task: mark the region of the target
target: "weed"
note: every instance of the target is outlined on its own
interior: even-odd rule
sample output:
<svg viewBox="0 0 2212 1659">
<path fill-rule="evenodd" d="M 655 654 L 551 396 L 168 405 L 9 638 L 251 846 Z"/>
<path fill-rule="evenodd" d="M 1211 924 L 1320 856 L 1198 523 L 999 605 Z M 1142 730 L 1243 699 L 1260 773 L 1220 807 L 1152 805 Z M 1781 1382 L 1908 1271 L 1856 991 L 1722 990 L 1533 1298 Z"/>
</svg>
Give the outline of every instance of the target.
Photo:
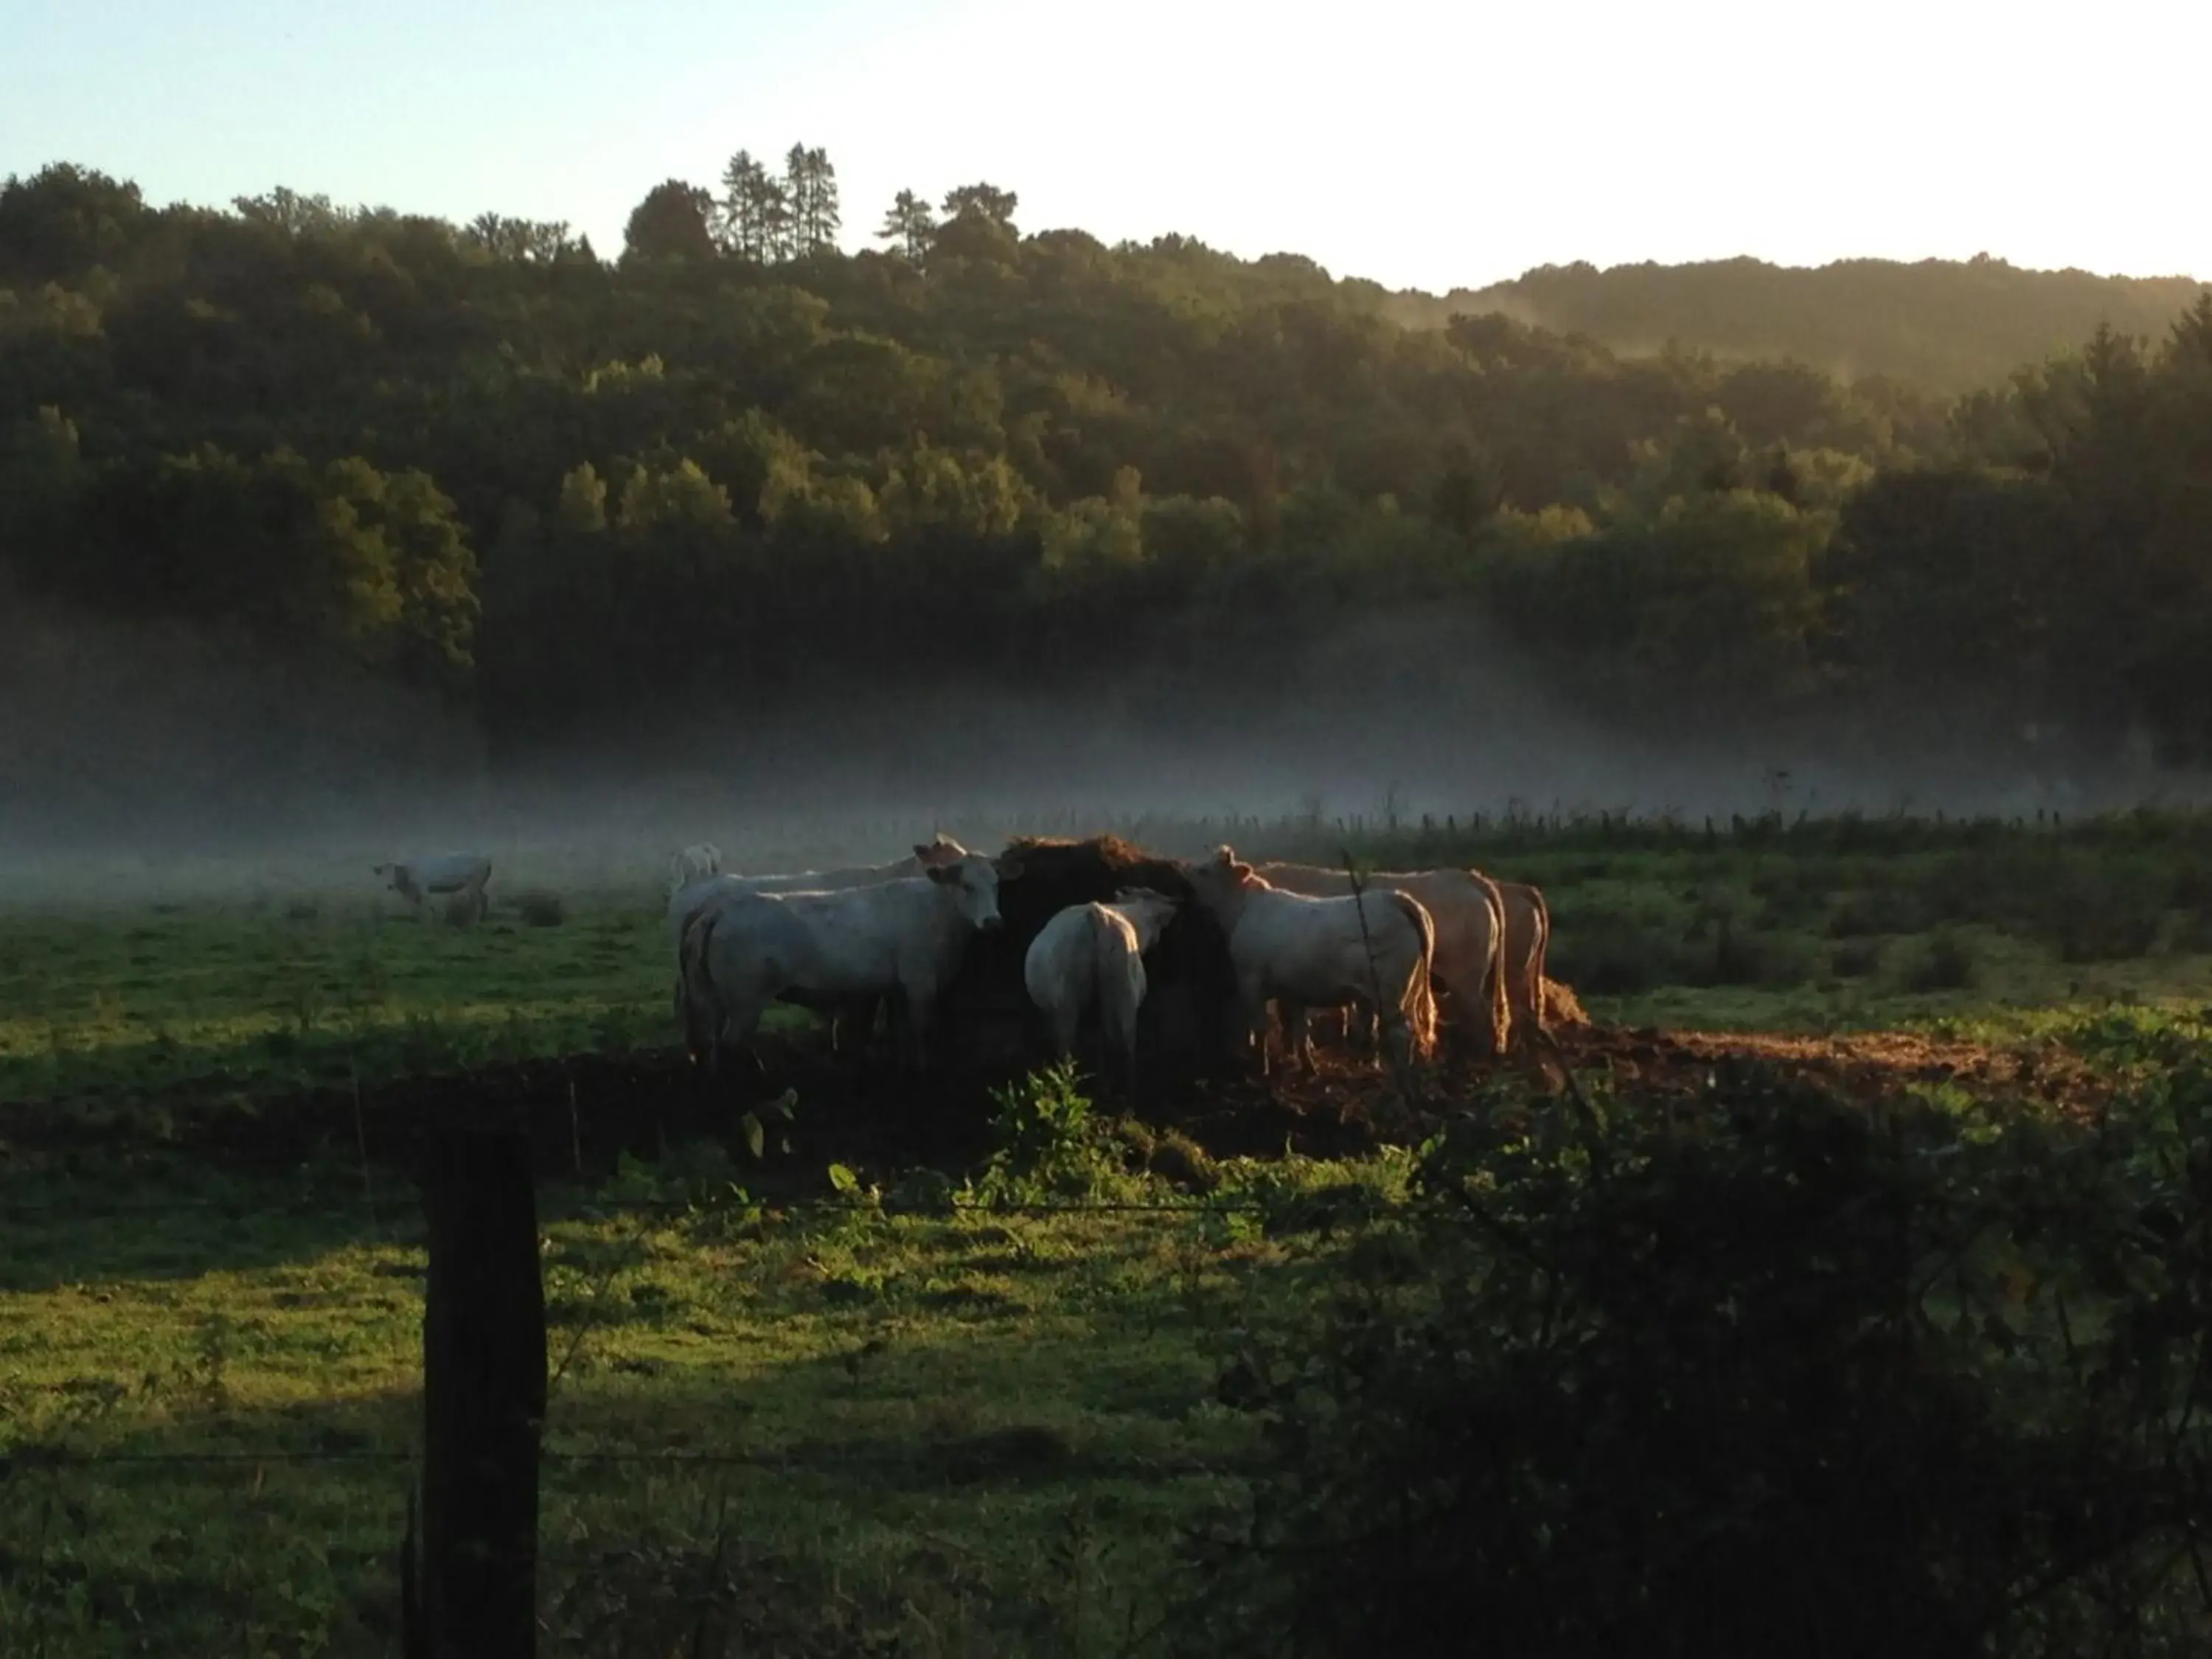
<svg viewBox="0 0 2212 1659">
<path fill-rule="evenodd" d="M 1016 1084 L 994 1090 L 991 1127 L 996 1144 L 975 1191 L 986 1202 L 1020 1204 L 1121 1197 L 1133 1185 L 1126 1170 L 1121 1142 L 1111 1126 L 1095 1119 L 1091 1101 L 1079 1087 L 1074 1063 L 1062 1060 Z"/>
<path fill-rule="evenodd" d="M 1905 981 L 1907 989 L 1923 993 L 1960 990 L 1971 988 L 1975 982 L 1979 967 L 1970 943 L 1954 929 L 1942 928 L 1932 934 L 1908 966 Z"/>
</svg>

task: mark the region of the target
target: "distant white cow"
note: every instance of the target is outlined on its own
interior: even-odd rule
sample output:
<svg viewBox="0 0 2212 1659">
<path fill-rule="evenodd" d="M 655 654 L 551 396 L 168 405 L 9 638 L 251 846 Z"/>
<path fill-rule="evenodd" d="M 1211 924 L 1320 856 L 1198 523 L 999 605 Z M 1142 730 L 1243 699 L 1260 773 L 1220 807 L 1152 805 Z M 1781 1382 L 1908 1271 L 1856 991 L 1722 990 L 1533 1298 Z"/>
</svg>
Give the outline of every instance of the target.
<svg viewBox="0 0 2212 1659">
<path fill-rule="evenodd" d="M 1267 1071 L 1267 1003 L 1274 1000 L 1282 1013 L 1285 1035 L 1308 1070 L 1314 1065 L 1304 1022 L 1308 1006 L 1340 1006 L 1364 998 L 1379 1005 L 1385 1038 L 1401 1058 L 1426 1057 L 1434 1050 L 1436 1013 L 1430 978 L 1436 931 L 1429 913 L 1415 897 L 1394 889 L 1370 890 L 1359 896 L 1313 897 L 1277 889 L 1224 845 L 1212 860 L 1185 865 L 1197 902 L 1216 919 L 1226 934 L 1246 1033 L 1258 1045 L 1261 1072 Z"/>
<path fill-rule="evenodd" d="M 470 893 L 476 918 L 480 919 L 489 909 L 486 890 L 493 868 L 489 856 L 472 853 L 453 853 L 403 863 L 394 862 L 373 866 L 373 873 L 386 878 L 389 888 L 404 898 L 420 914 L 425 896 Z"/>
<path fill-rule="evenodd" d="M 915 844 L 911 854 L 880 866 L 854 866 L 821 872 L 745 875 L 717 872 L 675 887 L 666 906 L 672 942 L 679 947 L 688 923 L 707 906 L 741 895 L 799 891 L 842 891 L 920 876 L 931 868 L 947 866 L 969 854 L 957 841 L 939 832 L 929 843 Z M 840 1049 L 847 1029 L 856 1028 L 865 1035 L 873 1030 L 878 1007 L 885 1000 L 873 993 L 848 997 L 825 997 L 796 988 L 779 999 L 822 1013 L 829 1021 L 832 1050 Z"/>
<path fill-rule="evenodd" d="M 1450 996 L 1456 1021 L 1482 1032 L 1490 1056 L 1504 1054 L 1517 1011 L 1511 1004 L 1511 978 L 1505 949 L 1515 936 L 1498 885 L 1479 872 L 1451 867 L 1414 872 L 1378 872 L 1360 878 L 1359 887 L 1373 892 L 1389 888 L 1413 895 L 1430 914 L 1436 931 L 1432 974 L 1438 987 Z M 1352 877 L 1345 870 L 1289 863 L 1262 863 L 1255 868 L 1276 888 L 1313 896 L 1340 896 L 1354 891 Z"/>
<path fill-rule="evenodd" d="M 1178 909 L 1179 900 L 1145 888 L 1121 890 L 1112 905 L 1095 902 L 1066 907 L 1053 916 L 1032 942 L 1024 958 L 1024 982 L 1031 1000 L 1051 1020 L 1057 1052 L 1063 1059 L 1073 1055 L 1080 1028 L 1087 1014 L 1096 1016 L 1104 1052 L 1115 1055 L 1122 1066 L 1125 1085 L 1134 1100 L 1138 1012 L 1147 988 L 1143 958 Z"/>
<path fill-rule="evenodd" d="M 902 1000 L 910 1059 L 918 1068 L 927 1063 L 926 1038 L 937 996 L 957 971 L 971 933 L 1003 927 L 997 903 L 1000 881 L 1020 876 L 1019 862 L 965 853 L 951 863 L 931 866 L 923 876 L 833 891 L 732 894 L 702 907 L 685 924 L 680 944 L 676 1005 L 691 1056 L 714 1064 L 723 1047 L 751 1042 L 769 1003 L 797 992 L 824 999 L 896 995 Z"/>
<path fill-rule="evenodd" d="M 686 847 L 672 858 L 667 890 L 671 896 L 692 884 L 709 878 L 720 873 L 721 867 L 721 854 L 712 843 L 700 842 Z"/>
</svg>

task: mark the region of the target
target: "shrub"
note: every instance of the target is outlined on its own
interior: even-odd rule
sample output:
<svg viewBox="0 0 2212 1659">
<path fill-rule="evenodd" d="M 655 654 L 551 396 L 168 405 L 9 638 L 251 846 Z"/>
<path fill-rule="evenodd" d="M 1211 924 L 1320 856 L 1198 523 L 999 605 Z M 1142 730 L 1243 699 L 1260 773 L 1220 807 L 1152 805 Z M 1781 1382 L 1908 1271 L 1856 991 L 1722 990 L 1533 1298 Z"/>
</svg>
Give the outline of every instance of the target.
<svg viewBox="0 0 2212 1659">
<path fill-rule="evenodd" d="M 2212 1077 L 2201 1057 L 2139 1114 L 2157 1143 L 2127 1150 L 2091 1130 L 2028 1115 L 1975 1121 L 1932 1104 L 1899 1102 L 1878 1122 L 1863 1107 L 1748 1069 L 1723 1084 L 1701 1131 L 1630 1109 L 1604 1126 L 1558 1107 L 1460 1120 L 1425 1159 L 1409 1219 L 1352 1252 L 1335 1299 L 1304 1318 L 1249 1330 L 1218 1393 L 1259 1418 L 1270 1453 L 1247 1518 L 1196 1549 L 1206 1580 L 1175 1643 L 1187 1653 L 1587 1656 L 1901 1651 L 1932 1655 L 2191 1652 L 2203 1635 L 2191 1538 L 2212 1520 L 2212 1465 L 2190 1382 L 2212 1346 Z"/>
<path fill-rule="evenodd" d="M 1111 1124 L 1095 1118 L 1090 1100 L 1079 1087 L 1075 1063 L 1065 1060 L 1027 1077 L 1022 1082 L 992 1091 L 992 1129 L 996 1146 L 974 1191 L 982 1201 L 1016 1204 L 1111 1199 L 1123 1194 L 1133 1183 L 1126 1169 L 1126 1144 Z"/>
<path fill-rule="evenodd" d="M 1867 941 L 1851 941 L 1837 945 L 1831 951 L 1829 960 L 1830 971 L 1839 979 L 1863 978 L 1875 974 L 1880 966 L 1881 951 L 1879 945 Z"/>
<path fill-rule="evenodd" d="M 1594 918 L 1555 933 L 1549 956 L 1550 968 L 1587 995 L 1632 995 L 1659 986 L 1696 983 L 1700 971 L 1701 952 L 1663 932 L 1623 921 Z"/>
<path fill-rule="evenodd" d="M 519 895 L 515 902 L 516 914 L 526 925 L 535 927 L 550 927 L 561 926 L 566 918 L 563 900 L 558 894 L 546 891 L 531 891 Z"/>
<path fill-rule="evenodd" d="M 1957 931 L 1945 927 L 1932 934 L 1911 963 L 1904 981 L 1907 990 L 1922 993 L 1969 988 L 1977 980 L 1979 965 L 1971 945 Z"/>
</svg>

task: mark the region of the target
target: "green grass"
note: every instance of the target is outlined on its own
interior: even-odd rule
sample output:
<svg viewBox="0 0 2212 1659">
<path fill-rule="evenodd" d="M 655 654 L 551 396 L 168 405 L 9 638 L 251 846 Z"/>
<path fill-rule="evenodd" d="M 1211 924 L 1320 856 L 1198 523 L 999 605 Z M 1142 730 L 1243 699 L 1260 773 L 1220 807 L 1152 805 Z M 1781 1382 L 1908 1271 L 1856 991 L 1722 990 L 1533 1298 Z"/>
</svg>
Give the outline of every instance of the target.
<svg viewBox="0 0 2212 1659">
<path fill-rule="evenodd" d="M 908 1215 L 869 1210 L 765 1213 L 739 1200 L 690 1213 L 592 1212 L 592 1194 L 548 1194 L 544 1275 L 555 1382 L 542 1512 L 544 1604 L 556 1609 L 610 1594 L 609 1572 L 631 1574 L 632 1612 L 678 1591 L 677 1562 L 701 1565 L 719 1512 L 741 1547 L 823 1583 L 833 1576 L 855 1615 L 933 1651 L 1101 1652 L 1176 1589 L 1175 1532 L 1236 1501 L 1253 1448 L 1250 1424 L 1213 1400 L 1221 1333 L 1269 1297 L 1294 1297 L 1323 1256 L 1241 1214 Z M 410 1449 L 416 1443 L 422 1249 L 408 1211 L 288 1207 L 289 1192 L 171 1174 L 157 1187 L 5 1191 L 52 1207 L 15 1214 L 0 1284 L 0 1648 L 60 1656 L 140 1651 L 384 1652 Z M 1387 1200 L 1404 1176 L 1403 1159 L 1346 1170 L 1322 1164 L 1228 1168 L 1231 1194 L 1309 1192 L 1350 1180 Z M 147 1201 L 200 1204 L 136 1226 L 91 1209 Z"/>
<path fill-rule="evenodd" d="M 1750 821 L 1737 830 L 1611 819 L 1418 826 L 1222 822 L 1127 825 L 1167 851 L 1190 854 L 1226 836 L 1251 855 L 1334 859 L 1345 847 L 1376 867 L 1468 863 L 1543 886 L 1554 917 L 1553 975 L 1576 986 L 1594 1015 L 1626 1023 L 1826 1032 L 2119 1000 L 2180 1007 L 2212 1000 L 2212 816 L 2138 814 L 2050 828 L 1850 819 Z M 178 905 L 141 897 L 95 908 L 55 904 L 10 913 L 0 937 L 0 1103 L 121 1095 L 143 1099 L 188 1091 L 263 1095 L 540 1056 L 669 1045 L 670 949 L 649 870 L 565 891 L 524 883 L 561 901 L 558 923 L 532 926 L 515 893 L 473 932 L 377 913 L 367 898 L 270 893 L 236 902 Z"/>
<path fill-rule="evenodd" d="M 592 1650 L 596 1620 L 629 1632 L 634 1652 L 682 1650 L 685 1595 L 720 1555 L 758 1595 L 746 1626 L 763 1650 L 1060 1653 L 1115 1650 L 1180 1587 L 1175 1534 L 1239 1501 L 1252 1432 L 1212 1392 L 1229 1332 L 1310 1297 L 1331 1248 L 1292 1224 L 1332 1184 L 1394 1195 L 1405 1168 L 1399 1154 L 1355 1165 L 1225 1164 L 1208 1173 L 1229 1195 L 1267 1199 L 1273 1216 L 765 1214 L 733 1200 L 689 1214 L 587 1213 L 592 1193 L 548 1195 L 546 1277 L 556 1384 L 543 1508 L 549 1650 Z M 0 1652 L 392 1652 L 393 1568 L 418 1422 L 422 1255 L 411 1194 L 384 1173 L 314 1170 L 280 1183 L 119 1146 L 118 1161 L 0 1171 Z M 2211 820 L 2142 816 L 2045 830 L 1835 820 L 1717 829 L 1618 823 L 1411 827 L 1233 824 L 1129 826 L 1151 844 L 1187 854 L 1227 838 L 1249 855 L 1330 858 L 1346 842 L 1379 866 L 1470 863 L 1544 886 L 1557 926 L 1552 966 L 1598 1018 L 1639 1024 L 1819 1032 L 1918 1026 L 1984 1042 L 2056 1041 L 2116 1069 L 2143 1070 L 2208 1033 Z M 362 901 L 48 903 L 0 917 L 0 1103 L 270 1094 L 538 1056 L 672 1043 L 666 926 L 644 872 L 635 884 L 565 889 L 558 922 L 532 926 L 510 902 L 474 932 L 374 915 Z M 725 1192 L 729 1168 L 702 1154 L 689 1191 Z M 77 1461 L 239 1453 L 240 1462 Z"/>
<path fill-rule="evenodd" d="M 467 1070 L 489 1061 L 663 1045 L 671 1041 L 671 954 L 663 914 L 649 902 L 587 894 L 571 898 L 560 926 L 532 926 L 508 908 L 471 931 L 355 907 L 142 904 L 125 909 L 27 911 L 9 916 L 0 954 L 0 1102 L 197 1092 L 277 1093 L 418 1073 Z M 776 1010 L 769 1023 L 805 1021 L 799 1011 Z"/>
</svg>

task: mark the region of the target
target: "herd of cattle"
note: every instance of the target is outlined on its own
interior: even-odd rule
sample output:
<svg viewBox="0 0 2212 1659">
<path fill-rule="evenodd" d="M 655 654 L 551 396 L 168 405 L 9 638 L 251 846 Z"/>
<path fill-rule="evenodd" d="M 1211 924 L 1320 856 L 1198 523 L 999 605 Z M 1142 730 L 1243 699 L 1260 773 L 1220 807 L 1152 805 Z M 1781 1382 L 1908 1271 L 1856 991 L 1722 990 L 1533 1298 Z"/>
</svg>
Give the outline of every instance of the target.
<svg viewBox="0 0 2212 1659">
<path fill-rule="evenodd" d="M 1287 1054 L 1312 1067 L 1309 1009 L 1342 1009 L 1347 1034 L 1363 1033 L 1400 1060 L 1429 1057 L 1440 1039 L 1439 996 L 1453 1015 L 1443 1034 L 1488 1056 L 1504 1054 L 1516 1034 L 1544 1028 L 1549 910 L 1537 889 L 1457 867 L 1370 874 L 1290 863 L 1249 864 L 1224 845 L 1209 860 L 1150 861 L 1153 884 L 1121 885 L 1111 898 L 1050 907 L 1022 949 L 1020 983 L 1063 1057 L 1095 1032 L 1101 1058 L 1133 1080 L 1148 954 L 1186 909 L 1201 913 L 1226 948 L 1235 1044 L 1264 1076 L 1270 1066 L 1271 1006 Z M 830 1017 L 833 1047 L 854 1023 L 870 1031 L 880 1008 L 896 1046 L 916 1069 L 928 1066 L 933 1013 L 976 938 L 1002 933 L 1001 896 L 1017 891 L 1030 863 L 1079 844 L 1018 841 L 994 859 L 941 834 L 890 864 L 778 874 L 725 873 L 718 848 L 697 843 L 671 860 L 665 913 L 677 964 L 674 1008 L 690 1056 L 712 1069 L 726 1050 L 751 1042 L 771 1003 L 799 1004 Z M 491 861 L 471 853 L 375 867 L 393 890 L 419 908 L 428 895 L 447 896 L 448 920 L 470 923 L 485 914 Z"/>
<path fill-rule="evenodd" d="M 1133 1079 L 1148 954 L 1185 909 L 1201 910 L 1228 952 L 1237 1046 L 1267 1073 L 1273 1010 L 1286 1053 L 1313 1066 L 1309 1009 L 1341 1009 L 1347 1034 L 1358 1030 L 1401 1061 L 1431 1055 L 1440 1037 L 1440 999 L 1452 1011 L 1447 1035 L 1487 1055 L 1503 1055 L 1516 1034 L 1544 1027 L 1544 962 L 1551 940 L 1551 914 L 1536 888 L 1464 869 L 1414 869 L 1364 877 L 1313 865 L 1246 863 L 1228 847 L 1198 860 L 1152 860 L 1158 884 L 1125 884 L 1112 897 L 1051 908 L 1022 949 L 1019 980 L 1060 1055 L 1072 1055 L 1095 1032 L 1100 1057 Z M 724 1050 L 751 1042 L 770 1004 L 787 1002 L 828 1015 L 835 1045 L 842 1029 L 872 1029 L 879 1008 L 905 1060 L 927 1069 L 933 1014 L 975 938 L 1005 930 L 999 897 L 1024 878 L 1024 860 L 1076 842 L 1018 842 L 994 859 L 940 834 L 889 864 L 751 876 L 725 874 L 719 849 L 702 842 L 677 854 L 668 870 L 668 937 L 676 951 L 675 1012 L 691 1059 L 715 1067 Z M 416 910 L 429 895 L 447 897 L 447 921 L 475 922 L 484 915 L 492 861 L 479 854 L 450 854 L 375 869 Z"/>
<path fill-rule="evenodd" d="M 1454 1004 L 1453 1032 L 1492 1056 L 1504 1052 L 1516 1024 L 1541 1029 L 1550 915 L 1538 890 L 1460 868 L 1355 876 L 1349 872 L 1287 863 L 1248 864 L 1224 845 L 1209 860 L 1170 861 L 1182 892 L 1139 886 L 1053 910 L 1025 945 L 1021 981 L 1062 1056 L 1074 1052 L 1085 1029 L 1097 1032 L 1102 1056 L 1133 1079 L 1147 955 L 1185 906 L 1201 910 L 1224 938 L 1234 980 L 1235 1031 L 1244 1054 L 1268 1070 L 1272 1004 L 1286 1050 L 1310 1068 L 1310 1008 L 1364 1009 L 1363 1022 L 1400 1060 L 1431 1055 L 1439 1038 L 1438 993 Z M 1022 882 L 1043 843 L 1017 843 L 994 860 L 942 835 L 888 865 L 765 876 L 723 873 L 719 851 L 707 843 L 686 848 L 671 861 L 666 915 L 677 957 L 675 1008 L 690 1054 L 711 1066 L 725 1048 L 750 1042 L 772 1001 L 793 1002 L 872 1024 L 878 1003 L 890 1010 L 908 1060 L 926 1067 L 933 1006 L 960 968 L 971 936 L 1001 930 L 1000 891 Z"/>
</svg>

